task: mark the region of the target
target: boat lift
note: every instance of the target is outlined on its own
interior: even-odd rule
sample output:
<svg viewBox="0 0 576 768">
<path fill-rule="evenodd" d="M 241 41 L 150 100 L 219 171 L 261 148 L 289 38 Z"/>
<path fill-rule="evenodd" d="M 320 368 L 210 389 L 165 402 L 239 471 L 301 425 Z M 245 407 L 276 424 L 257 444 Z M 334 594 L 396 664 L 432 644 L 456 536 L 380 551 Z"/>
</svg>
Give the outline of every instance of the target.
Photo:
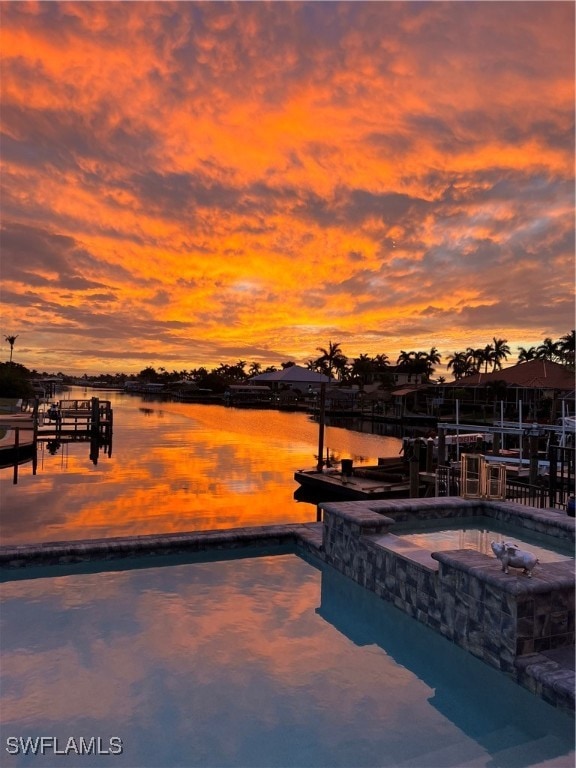
<svg viewBox="0 0 576 768">
<path fill-rule="evenodd" d="M 459 421 L 459 401 L 456 399 L 456 422 L 438 422 L 438 446 L 439 462 L 444 464 L 447 433 L 455 432 L 456 438 L 456 460 L 458 461 L 463 442 L 460 438 L 463 434 L 483 434 L 490 435 L 494 444 L 494 456 L 487 458 L 491 460 L 498 460 L 503 461 L 504 457 L 497 456 L 503 446 L 505 436 L 515 436 L 518 440 L 519 457 L 514 463 L 522 464 L 529 462 L 529 458 L 525 459 L 523 455 L 523 437 L 534 437 L 547 436 L 547 449 L 555 438 L 555 444 L 563 448 L 571 441 L 574 445 L 575 425 L 575 419 L 565 415 L 565 403 L 562 403 L 563 409 L 563 414 L 559 424 L 543 424 L 524 422 L 522 416 L 522 400 L 519 401 L 519 422 L 504 421 L 503 414 L 504 403 L 500 402 L 501 410 L 500 420 L 491 425 L 466 424 Z M 547 462 L 543 461 L 539 465 L 547 466 Z"/>
</svg>

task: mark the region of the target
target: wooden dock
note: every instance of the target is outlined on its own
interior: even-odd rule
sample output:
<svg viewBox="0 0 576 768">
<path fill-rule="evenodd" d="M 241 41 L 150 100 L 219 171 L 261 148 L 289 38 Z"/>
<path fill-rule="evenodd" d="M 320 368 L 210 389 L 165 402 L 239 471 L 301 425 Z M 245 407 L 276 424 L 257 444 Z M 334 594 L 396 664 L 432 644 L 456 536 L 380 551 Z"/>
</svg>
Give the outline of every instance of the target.
<svg viewBox="0 0 576 768">
<path fill-rule="evenodd" d="M 61 400 L 52 414 L 50 409 L 37 415 L 37 433 L 39 437 L 60 437 L 73 436 L 77 438 L 83 435 L 88 438 L 96 434 L 105 439 L 109 439 L 112 433 L 113 425 L 113 412 L 110 401 L 103 401 L 98 398 L 93 398 L 86 400 Z"/>
<path fill-rule="evenodd" d="M 14 484 L 18 479 L 18 467 L 24 463 L 32 461 L 33 473 L 36 475 L 38 446 L 46 443 L 49 450 L 58 450 L 62 443 L 77 442 L 90 442 L 90 458 L 93 463 L 97 463 L 100 450 L 104 448 L 108 456 L 112 455 L 113 413 L 110 401 L 102 401 L 94 397 L 88 400 L 63 400 L 47 409 L 41 409 L 38 400 L 31 412 L 0 414 L 0 430 L 5 433 L 0 440 L 0 467 L 4 468 L 12 466 L 14 470 Z"/>
</svg>

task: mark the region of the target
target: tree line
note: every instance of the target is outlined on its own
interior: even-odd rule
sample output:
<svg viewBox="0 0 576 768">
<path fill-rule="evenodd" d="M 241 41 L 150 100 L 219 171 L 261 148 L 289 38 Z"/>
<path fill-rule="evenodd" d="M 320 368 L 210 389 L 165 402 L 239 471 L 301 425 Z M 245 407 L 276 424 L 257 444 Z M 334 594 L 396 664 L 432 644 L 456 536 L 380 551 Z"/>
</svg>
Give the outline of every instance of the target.
<svg viewBox="0 0 576 768">
<path fill-rule="evenodd" d="M 375 382 L 392 386 L 394 373 L 399 372 L 421 375 L 423 380 L 431 381 L 437 366 L 441 364 L 442 356 L 436 347 L 425 350 L 402 350 L 394 363 L 383 353 L 372 356 L 364 353 L 352 358 L 345 355 L 340 342 L 329 341 L 328 346 L 315 348 L 318 355 L 306 361 L 306 368 L 323 374 L 340 383 L 364 386 Z M 104 383 L 121 385 L 126 381 L 137 379 L 148 382 L 163 383 L 167 385 L 188 382 L 215 392 L 222 392 L 231 384 L 238 384 L 262 373 L 272 372 L 295 365 L 291 360 L 280 363 L 279 368 L 273 365 L 265 367 L 255 361 L 238 360 L 235 364 L 222 363 L 211 369 L 205 367 L 169 371 L 165 368 L 148 366 L 136 374 L 119 373 L 96 377 Z M 446 368 L 452 372 L 454 379 L 459 380 L 475 373 L 501 370 L 512 353 L 506 339 L 493 337 L 491 342 L 482 347 L 465 349 L 447 356 Z M 546 337 L 541 344 L 527 348 L 518 347 L 518 362 L 543 359 L 574 367 L 575 355 L 575 331 L 571 330 L 556 341 Z M 11 396 L 10 392 L 23 389 L 18 383 L 42 375 L 11 361 L 17 336 L 4 336 L 10 347 L 10 361 L 0 365 L 0 395 Z M 72 377 L 59 373 L 65 383 L 74 383 Z M 444 376 L 439 376 L 434 382 L 444 384 Z M 93 379 L 85 374 L 83 380 Z"/>
<path fill-rule="evenodd" d="M 506 339 L 498 339 L 494 337 L 491 344 L 478 348 L 468 348 L 462 352 L 455 352 L 448 358 L 447 369 L 451 369 L 455 379 L 460 379 L 475 373 L 494 371 L 502 369 L 502 362 L 508 359 L 511 352 Z M 575 331 L 572 330 L 554 342 L 549 336 L 539 345 L 526 348 L 518 346 L 518 364 L 532 360 L 542 359 L 573 367 L 575 356 Z"/>
<path fill-rule="evenodd" d="M 342 384 L 368 385 L 376 381 L 391 385 L 393 372 L 401 372 L 422 375 L 424 380 L 431 380 L 437 368 L 443 357 L 435 346 L 428 350 L 412 351 L 401 350 L 394 363 L 383 353 L 372 356 L 364 353 L 350 359 L 344 354 L 341 343 L 329 341 L 328 347 L 318 347 L 315 351 L 321 354 L 307 360 L 306 367 Z M 233 364 L 222 363 L 211 370 L 202 367 L 186 371 L 174 371 L 170 374 L 162 367 L 158 371 L 150 367 L 142 370 L 137 377 L 149 381 L 193 381 L 199 386 L 218 391 L 230 384 L 241 383 L 262 373 L 272 372 L 295 365 L 294 361 L 281 362 L 279 368 L 273 365 L 264 367 L 259 363 L 240 360 Z M 455 352 L 448 356 L 446 366 L 457 380 L 475 373 L 501 370 L 504 362 L 511 356 L 511 350 L 506 339 L 494 337 L 491 342 L 479 348 L 468 348 L 461 352 Z M 528 348 L 518 347 L 518 363 L 534 359 L 544 359 L 574 367 L 575 331 L 573 330 L 555 341 L 546 337 L 540 345 Z M 444 383 L 445 378 L 441 376 L 436 379 L 436 383 Z"/>
</svg>

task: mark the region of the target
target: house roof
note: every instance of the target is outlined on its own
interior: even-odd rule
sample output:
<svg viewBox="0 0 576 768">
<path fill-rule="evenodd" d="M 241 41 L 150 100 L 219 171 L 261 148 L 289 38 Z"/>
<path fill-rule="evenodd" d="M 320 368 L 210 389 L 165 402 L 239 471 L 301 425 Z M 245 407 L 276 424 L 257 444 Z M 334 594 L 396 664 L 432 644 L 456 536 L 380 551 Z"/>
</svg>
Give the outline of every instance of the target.
<svg viewBox="0 0 576 768">
<path fill-rule="evenodd" d="M 250 382 L 281 382 L 292 383 L 315 384 L 328 383 L 330 380 L 328 376 L 319 373 L 300 366 L 294 365 L 277 371 L 265 373 L 254 376 L 249 379 Z"/>
<path fill-rule="evenodd" d="M 428 387 L 407 386 L 409 387 L 402 387 L 394 390 L 390 393 L 394 396 L 404 396 L 428 388 Z"/>
<path fill-rule="evenodd" d="M 575 380 L 575 374 L 565 366 L 546 360 L 532 360 L 493 372 L 474 374 L 444 385 L 450 387 L 481 387 L 497 381 L 505 382 L 509 386 L 534 389 L 546 389 L 569 390 L 574 388 Z"/>
</svg>

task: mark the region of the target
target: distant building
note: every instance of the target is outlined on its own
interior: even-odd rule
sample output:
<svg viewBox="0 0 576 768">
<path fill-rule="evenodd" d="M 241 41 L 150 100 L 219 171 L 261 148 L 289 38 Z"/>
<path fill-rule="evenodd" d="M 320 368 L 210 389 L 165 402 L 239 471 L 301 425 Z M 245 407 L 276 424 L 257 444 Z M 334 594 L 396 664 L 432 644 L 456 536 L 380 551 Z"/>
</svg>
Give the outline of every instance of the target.
<svg viewBox="0 0 576 768">
<path fill-rule="evenodd" d="M 259 374 L 248 379 L 249 383 L 266 385 L 275 390 L 286 387 L 293 389 L 298 389 L 302 392 L 308 391 L 309 389 L 316 390 L 320 389 L 321 384 L 326 384 L 330 383 L 330 377 L 297 365 L 294 365 L 277 371 Z"/>
</svg>

